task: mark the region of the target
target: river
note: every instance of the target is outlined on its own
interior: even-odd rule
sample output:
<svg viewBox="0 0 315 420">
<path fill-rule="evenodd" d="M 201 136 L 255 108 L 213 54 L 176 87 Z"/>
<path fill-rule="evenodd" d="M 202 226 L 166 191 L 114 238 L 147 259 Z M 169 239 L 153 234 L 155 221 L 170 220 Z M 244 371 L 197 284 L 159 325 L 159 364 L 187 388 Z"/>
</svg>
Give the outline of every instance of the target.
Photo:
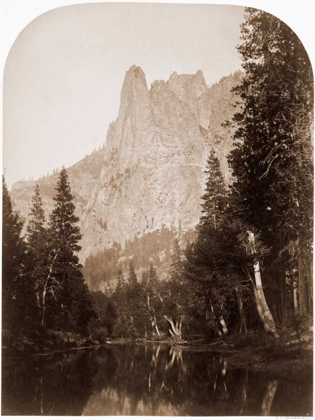
<svg viewBox="0 0 315 420">
<path fill-rule="evenodd" d="M 230 367 L 224 354 L 174 347 L 164 344 L 121 344 L 105 348 L 71 351 L 42 356 L 16 357 L 4 356 L 2 360 L 2 415 L 103 415 L 216 416 L 254 416 L 261 415 L 284 416 L 306 416 L 312 414 L 312 383 L 298 381 L 294 379 L 281 379 L 246 368 L 234 369 Z"/>
</svg>

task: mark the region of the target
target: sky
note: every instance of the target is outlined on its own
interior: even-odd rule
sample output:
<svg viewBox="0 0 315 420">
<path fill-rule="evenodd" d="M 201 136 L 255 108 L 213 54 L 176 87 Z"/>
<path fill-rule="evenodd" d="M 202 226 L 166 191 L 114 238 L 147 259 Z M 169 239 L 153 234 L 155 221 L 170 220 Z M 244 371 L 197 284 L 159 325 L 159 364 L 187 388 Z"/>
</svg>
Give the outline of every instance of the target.
<svg viewBox="0 0 315 420">
<path fill-rule="evenodd" d="M 34 180 L 64 165 L 69 167 L 106 142 L 106 136 L 109 123 L 115 120 L 118 114 L 121 89 L 126 71 L 134 64 L 143 68 L 149 86 L 155 80 L 167 80 L 175 70 L 179 74 L 193 74 L 202 69 L 208 86 L 241 67 L 240 58 L 235 48 L 240 41 L 240 25 L 243 20 L 244 7 L 216 5 L 131 4 L 96 3 L 62 7 L 46 12 L 27 25 L 14 42 L 7 59 L 4 72 L 3 97 L 3 164 L 8 188 L 17 180 L 33 178 Z"/>
</svg>

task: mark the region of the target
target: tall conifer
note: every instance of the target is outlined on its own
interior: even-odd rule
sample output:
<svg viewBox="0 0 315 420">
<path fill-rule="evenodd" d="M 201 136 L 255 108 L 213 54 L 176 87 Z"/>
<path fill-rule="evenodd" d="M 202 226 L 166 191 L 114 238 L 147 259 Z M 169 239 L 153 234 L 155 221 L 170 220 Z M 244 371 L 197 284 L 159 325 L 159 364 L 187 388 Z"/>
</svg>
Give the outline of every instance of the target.
<svg viewBox="0 0 315 420">
<path fill-rule="evenodd" d="M 82 268 L 77 254 L 81 248 L 78 242 L 82 239 L 79 226 L 77 226 L 79 219 L 75 214 L 75 207 L 66 169 L 62 169 L 60 173 L 56 189 L 55 206 L 51 214 L 49 230 L 51 242 L 52 255 L 55 260 L 53 267 L 53 275 L 57 285 L 55 291 L 54 319 L 59 328 L 72 330 L 85 328 L 92 313 L 91 298 L 83 277 Z"/>
<path fill-rule="evenodd" d="M 11 330 L 20 326 L 20 320 L 24 325 L 25 312 L 21 314 L 23 297 L 23 271 L 25 260 L 25 245 L 21 235 L 23 224 L 18 215 L 13 212 L 11 199 L 3 176 L 2 216 L 3 214 L 2 225 L 2 313 L 2 325 L 4 329 L 8 328 Z"/>
<path fill-rule="evenodd" d="M 227 192 L 219 161 L 214 150 L 212 148 L 208 158 L 206 171 L 207 177 L 204 195 L 202 197 L 203 202 L 202 205 L 202 215 L 200 219 L 199 230 L 206 226 L 216 229 L 223 219 L 227 204 Z"/>
<path fill-rule="evenodd" d="M 44 326 L 45 316 L 45 302 L 47 291 L 49 292 L 53 285 L 52 280 L 49 275 L 49 251 L 49 239 L 47 230 L 45 226 L 45 216 L 39 187 L 36 183 L 35 192 L 32 201 L 32 206 L 30 212 L 30 220 L 27 227 L 27 238 L 28 260 L 28 275 L 32 284 L 33 292 L 36 297 L 38 312 L 38 323 Z"/>
<path fill-rule="evenodd" d="M 311 130 L 313 115 L 313 78 L 311 66 L 306 51 L 297 36 L 286 24 L 270 14 L 256 9 L 246 8 L 245 22 L 242 26 L 242 43 L 238 48 L 242 58 L 245 75 L 242 83 L 235 89 L 243 100 L 243 109 L 233 117 L 237 127 L 235 136 L 236 146 L 230 156 L 230 162 L 235 178 L 233 189 L 236 204 L 235 212 L 261 232 L 264 243 L 273 249 L 265 263 L 268 267 L 271 284 L 276 285 L 278 317 L 281 322 L 286 317 L 286 272 L 289 262 L 295 255 L 289 255 L 289 249 L 295 249 L 296 256 L 304 256 L 304 260 L 298 265 L 305 266 L 305 260 L 310 261 L 311 250 L 313 170 L 311 136 Z M 296 248 L 291 246 L 295 241 L 299 244 Z M 310 280 L 310 269 L 306 275 Z"/>
</svg>

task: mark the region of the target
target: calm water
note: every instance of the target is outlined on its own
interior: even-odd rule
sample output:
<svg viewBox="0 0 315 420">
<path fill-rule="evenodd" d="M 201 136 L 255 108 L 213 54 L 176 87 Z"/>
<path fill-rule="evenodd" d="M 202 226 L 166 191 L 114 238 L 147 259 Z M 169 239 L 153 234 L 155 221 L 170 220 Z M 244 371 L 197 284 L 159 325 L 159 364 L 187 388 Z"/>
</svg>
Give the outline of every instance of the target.
<svg viewBox="0 0 315 420">
<path fill-rule="evenodd" d="M 226 360 L 224 354 L 215 354 L 171 347 L 167 345 L 140 345 L 116 345 L 109 348 L 75 351 L 47 356 L 24 358 L 3 358 L 2 395 L 2 415 L 153 415 L 230 416 L 245 415 L 300 416 L 311 415 L 312 395 L 312 383 L 301 383 L 294 380 L 281 380 L 245 369 L 231 369 Z"/>
</svg>

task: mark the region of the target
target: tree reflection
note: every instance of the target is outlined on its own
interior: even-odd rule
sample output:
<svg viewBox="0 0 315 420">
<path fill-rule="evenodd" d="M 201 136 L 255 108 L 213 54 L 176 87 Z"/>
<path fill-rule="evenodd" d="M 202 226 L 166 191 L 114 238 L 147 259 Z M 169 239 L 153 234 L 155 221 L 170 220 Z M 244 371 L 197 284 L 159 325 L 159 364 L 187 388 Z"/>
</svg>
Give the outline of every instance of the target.
<svg viewBox="0 0 315 420">
<path fill-rule="evenodd" d="M 262 404 L 261 409 L 261 415 L 264 416 L 270 416 L 271 407 L 273 402 L 278 385 L 279 381 L 277 380 L 272 380 L 274 381 L 270 381 L 267 385 L 266 390 Z"/>
<path fill-rule="evenodd" d="M 97 350 L 62 353 L 51 356 L 23 359 L 3 359 L 2 405 L 2 414 L 9 415 L 154 415 L 228 416 L 268 414 L 281 392 L 276 392 L 278 382 L 268 379 L 247 369 L 232 369 L 228 364 L 227 358 L 222 354 L 216 354 L 159 344 L 151 345 L 118 345 Z M 294 385 L 288 388 L 293 395 Z"/>
<path fill-rule="evenodd" d="M 246 367 L 245 373 L 242 386 L 241 404 L 241 409 L 239 414 L 242 415 L 245 409 L 247 400 L 248 379 L 248 367 Z"/>
</svg>

